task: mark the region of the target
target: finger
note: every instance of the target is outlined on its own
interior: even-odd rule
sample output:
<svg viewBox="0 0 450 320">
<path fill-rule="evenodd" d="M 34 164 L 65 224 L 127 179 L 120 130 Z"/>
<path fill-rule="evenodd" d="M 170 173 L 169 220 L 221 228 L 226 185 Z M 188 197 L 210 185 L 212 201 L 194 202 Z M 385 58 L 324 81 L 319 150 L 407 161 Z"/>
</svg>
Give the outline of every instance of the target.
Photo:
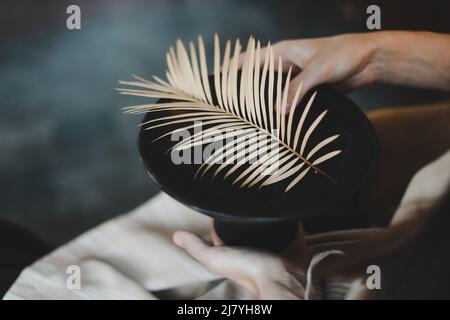
<svg viewBox="0 0 450 320">
<path fill-rule="evenodd" d="M 196 235 L 190 232 L 184 231 L 176 231 L 173 236 L 173 241 L 176 245 L 185 249 L 188 253 L 190 255 L 195 259 L 206 266 L 209 262 L 208 256 L 210 251 L 209 250 L 211 247 L 203 240 Z"/>
<path fill-rule="evenodd" d="M 263 66 L 265 61 L 268 48 L 269 47 L 265 47 L 260 49 L 260 60 L 257 62 L 255 63 L 261 67 Z M 241 69 L 244 63 L 246 56 L 246 51 L 242 52 L 241 52 L 238 57 L 238 69 Z"/>
<path fill-rule="evenodd" d="M 363 271 L 361 266 L 366 266 L 374 263 L 379 264 L 401 248 L 404 244 L 410 241 L 409 237 L 403 237 L 407 240 L 398 239 L 400 228 L 388 228 L 374 234 L 371 237 L 358 240 L 342 241 L 334 243 L 328 243 L 310 247 L 309 249 L 314 253 L 322 252 L 324 250 L 338 250 L 345 253 L 345 259 L 335 258 L 329 258 L 335 260 L 320 266 L 320 273 L 327 276 L 335 274 L 347 275 L 355 274 Z"/>
<path fill-rule="evenodd" d="M 327 82 L 328 78 L 328 72 L 326 67 L 322 66 L 319 67 L 313 62 L 309 65 L 292 80 L 288 90 L 287 103 L 285 110 L 282 111 L 285 113 L 289 113 L 294 106 L 294 102 L 296 105 L 300 103 L 306 93 L 314 87 L 322 83 Z M 296 97 L 296 92 L 301 82 L 302 86 L 300 92 L 298 93 L 298 97 Z"/>
<path fill-rule="evenodd" d="M 282 71 L 287 72 L 290 67 L 294 67 L 293 71 L 295 72 L 298 71 L 293 63 L 288 59 L 284 53 L 285 51 L 281 48 L 279 43 L 273 45 L 269 45 L 260 49 L 259 61 L 255 61 L 255 66 L 263 67 L 266 59 L 268 59 L 268 51 L 271 50 L 274 57 L 274 61 L 278 61 L 280 57 L 282 60 Z M 246 56 L 246 52 L 241 52 L 238 57 L 238 69 L 241 69 L 244 63 Z"/>
<path fill-rule="evenodd" d="M 374 263 L 379 264 L 388 254 L 381 253 L 381 246 L 374 241 L 368 240 L 361 240 L 354 243 L 329 244 L 331 246 L 324 246 L 321 248 L 312 248 L 313 254 L 319 254 L 322 252 L 331 250 L 335 250 L 345 253 L 341 256 L 330 257 L 327 263 L 320 265 L 316 271 L 325 276 L 331 276 L 335 275 L 344 276 L 348 276 L 360 274 L 363 270 L 362 266 L 366 266 Z M 367 254 L 372 250 L 376 250 L 376 254 Z"/>
<path fill-rule="evenodd" d="M 299 75 L 292 79 L 289 85 L 287 100 L 286 104 L 283 110 L 282 111 L 283 114 L 289 114 L 293 107 L 299 104 L 304 94 L 304 88 L 302 80 L 301 80 Z"/>
<path fill-rule="evenodd" d="M 235 249 L 227 247 L 212 247 L 195 234 L 185 231 L 176 231 L 173 236 L 173 240 L 175 244 L 185 249 L 187 253 L 204 266 L 216 274 L 232 279 L 248 287 L 248 285 L 245 280 L 251 274 L 249 270 L 255 267 L 251 264 L 239 264 L 239 259 L 241 256 L 239 249 Z M 245 276 L 241 276 L 243 272 Z"/>
<path fill-rule="evenodd" d="M 321 252 L 332 250 L 338 250 L 343 252 L 347 252 L 353 250 L 358 247 L 370 240 L 371 239 L 360 239 L 358 240 L 351 240 L 333 241 L 312 245 L 308 247 L 308 250 L 311 255 L 312 256 Z"/>
<path fill-rule="evenodd" d="M 367 229 L 355 229 L 334 231 L 316 234 L 306 236 L 305 239 L 307 246 L 317 245 L 323 243 L 342 241 L 357 240 L 369 238 L 377 234 L 382 231 L 382 229 L 374 228 Z"/>
</svg>

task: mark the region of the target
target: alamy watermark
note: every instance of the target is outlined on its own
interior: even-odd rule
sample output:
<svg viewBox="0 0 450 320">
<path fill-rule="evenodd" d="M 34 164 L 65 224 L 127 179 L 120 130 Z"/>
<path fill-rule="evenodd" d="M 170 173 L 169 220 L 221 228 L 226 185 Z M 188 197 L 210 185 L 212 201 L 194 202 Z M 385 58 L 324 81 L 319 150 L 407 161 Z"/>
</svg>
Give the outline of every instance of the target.
<svg viewBox="0 0 450 320">
<path fill-rule="evenodd" d="M 81 28 L 81 10 L 79 6 L 77 5 L 69 5 L 66 10 L 66 13 L 69 15 L 66 20 L 66 25 L 67 29 L 72 30 L 80 30 Z"/>
<path fill-rule="evenodd" d="M 381 268 L 377 265 L 369 265 L 366 270 L 366 272 L 369 276 L 367 278 L 366 282 L 366 286 L 369 290 L 373 290 L 375 289 L 380 290 L 381 288 Z"/>
<path fill-rule="evenodd" d="M 70 290 L 77 290 L 81 289 L 81 268 L 77 265 L 69 265 L 66 270 L 66 274 L 68 274 L 68 276 L 66 279 L 66 288 Z"/>
<path fill-rule="evenodd" d="M 220 165 L 243 164 L 256 165 L 260 168 L 264 168 L 262 174 L 271 174 L 275 173 L 279 166 L 280 160 L 287 152 L 280 143 L 279 130 L 273 130 L 268 134 L 256 128 L 234 129 L 221 129 L 211 128 L 203 130 L 201 122 L 195 122 L 193 132 L 186 129 L 178 129 L 171 133 L 171 140 L 176 144 L 170 149 L 171 159 L 174 165 L 189 164 L 207 164 L 211 165 L 216 164 Z"/>
<path fill-rule="evenodd" d="M 381 10 L 379 6 L 377 5 L 369 5 L 366 10 L 366 13 L 369 14 L 369 15 L 366 21 L 366 25 L 367 29 L 372 30 L 380 30 L 381 28 Z"/>
</svg>

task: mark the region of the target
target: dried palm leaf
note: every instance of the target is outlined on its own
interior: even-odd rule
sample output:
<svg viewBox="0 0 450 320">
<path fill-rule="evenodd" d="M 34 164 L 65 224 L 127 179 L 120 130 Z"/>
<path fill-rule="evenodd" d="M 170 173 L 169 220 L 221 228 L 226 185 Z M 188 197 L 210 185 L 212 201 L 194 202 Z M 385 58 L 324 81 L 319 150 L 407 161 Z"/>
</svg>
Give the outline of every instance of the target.
<svg viewBox="0 0 450 320">
<path fill-rule="evenodd" d="M 137 89 L 117 89 L 122 94 L 161 99 L 165 102 L 124 107 L 125 112 L 135 114 L 160 111 L 162 115 L 144 123 L 145 129 L 166 128 L 166 132 L 155 140 L 161 139 L 180 130 L 195 128 L 200 121 L 205 128 L 188 138 L 173 145 L 168 151 L 188 149 L 230 137 L 236 138 L 214 151 L 199 168 L 195 176 L 204 176 L 211 168 L 216 167 L 213 177 L 222 172 L 224 180 L 241 167 L 242 171 L 234 180 L 233 184 L 239 183 L 240 187 L 266 186 L 289 179 L 289 183 L 285 190 L 289 190 L 299 183 L 311 170 L 336 184 L 334 179 L 320 169 L 318 165 L 335 157 L 342 150 L 336 150 L 320 155 L 320 151 L 327 145 L 338 138 L 338 134 L 325 138 L 306 153 L 309 140 L 326 115 L 327 110 L 323 111 L 306 129 L 306 119 L 315 99 L 317 92 L 312 95 L 303 110 L 298 124 L 293 123 L 294 116 L 302 86 L 301 83 L 296 89 L 291 112 L 286 116 L 281 110 L 287 106 L 287 93 L 290 87 L 291 69 L 282 85 L 282 59 L 278 59 L 276 71 L 273 51 L 269 43 L 263 61 L 261 57 L 261 45 L 251 36 L 248 42 L 246 52 L 242 55 L 243 63 L 240 71 L 238 66 L 241 49 L 240 41 L 236 40 L 232 56 L 231 41 L 226 42 L 222 61 L 218 35 L 214 37 L 214 67 L 212 84 L 210 84 L 204 44 L 202 37 L 198 36 L 198 52 L 193 42 L 189 43 L 189 55 L 182 41 L 178 40 L 175 49 L 171 47 L 166 57 L 168 69 L 166 73 L 167 81 L 153 75 L 153 82 L 134 76 L 137 81 L 120 81 L 121 84 L 135 87 Z M 236 161 L 246 155 L 248 160 L 256 158 L 262 152 L 266 152 L 259 160 L 250 164 L 245 169 L 243 161 Z M 276 160 L 277 167 L 269 165 Z"/>
</svg>

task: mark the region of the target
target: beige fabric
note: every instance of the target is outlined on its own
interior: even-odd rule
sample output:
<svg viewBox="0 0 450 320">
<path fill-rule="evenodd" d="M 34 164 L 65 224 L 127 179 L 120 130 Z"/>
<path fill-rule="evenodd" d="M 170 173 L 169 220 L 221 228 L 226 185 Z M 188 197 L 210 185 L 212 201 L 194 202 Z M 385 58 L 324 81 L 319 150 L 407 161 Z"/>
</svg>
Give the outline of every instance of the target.
<svg viewBox="0 0 450 320">
<path fill-rule="evenodd" d="M 163 193 L 159 193 L 156 197 L 129 213 L 107 222 L 82 235 L 39 260 L 24 270 L 2 299 L 239 299 L 253 299 L 252 294 L 246 289 L 232 281 L 213 274 L 172 243 L 171 238 L 174 231 L 181 229 L 189 230 L 207 238 L 210 230 L 210 218 L 197 213 Z M 74 265 L 79 266 L 81 274 L 81 289 L 70 289 L 66 284 L 70 274 L 66 272 L 68 267 Z M 308 271 L 309 279 L 308 294 L 305 298 L 322 298 L 321 282 L 312 278 L 313 264 Z M 343 298 L 348 285 L 339 286 L 339 292 L 332 288 L 338 297 Z"/>
<path fill-rule="evenodd" d="M 176 246 L 172 244 L 171 237 L 174 231 L 180 229 L 187 229 L 204 236 L 208 234 L 210 219 L 193 211 L 160 192 L 156 197 L 127 214 L 107 222 L 84 234 L 39 260 L 24 270 L 3 299 L 143 299 L 176 298 L 229 299 L 241 299 L 252 298 L 249 292 L 240 286 L 228 280 L 223 280 L 211 273 Z M 66 282 L 69 276 L 66 270 L 69 265 L 79 265 L 81 273 L 81 289 L 67 289 Z"/>
<path fill-rule="evenodd" d="M 232 281 L 223 279 L 211 273 L 176 246 L 172 244 L 171 237 L 174 231 L 180 229 L 187 229 L 205 237 L 209 234 L 210 219 L 193 211 L 162 193 L 151 200 L 129 213 L 105 223 L 61 247 L 24 270 L 3 299 L 155 299 L 162 298 L 239 299 L 253 298 L 249 292 Z M 424 217 L 417 217 L 417 213 L 423 213 L 425 208 L 439 202 L 441 198 L 447 197 L 450 186 L 450 150 L 438 159 L 418 172 L 412 180 L 394 217 L 391 226 Z M 349 283 L 339 283 L 330 279 L 324 283 L 324 295 L 313 294 L 311 285 L 314 281 L 312 273 L 315 263 L 311 263 L 307 271 L 308 281 L 306 298 L 311 297 L 334 299 L 342 298 L 348 288 Z M 309 237 L 309 250 L 314 247 L 314 237 L 319 239 L 317 244 L 320 248 L 313 260 L 319 262 L 339 247 L 336 241 L 336 232 Z M 69 265 L 78 265 L 81 270 L 81 289 L 75 290 L 67 288 L 66 281 L 69 276 L 65 271 Z M 353 240 L 370 236 L 378 230 L 361 230 L 341 231 L 341 233 L 352 236 Z M 353 286 L 346 298 L 364 297 L 361 293 L 366 291 L 362 284 Z M 329 237 L 335 238 L 328 248 L 326 242 Z M 344 248 L 349 242 L 343 239 Z"/>
</svg>

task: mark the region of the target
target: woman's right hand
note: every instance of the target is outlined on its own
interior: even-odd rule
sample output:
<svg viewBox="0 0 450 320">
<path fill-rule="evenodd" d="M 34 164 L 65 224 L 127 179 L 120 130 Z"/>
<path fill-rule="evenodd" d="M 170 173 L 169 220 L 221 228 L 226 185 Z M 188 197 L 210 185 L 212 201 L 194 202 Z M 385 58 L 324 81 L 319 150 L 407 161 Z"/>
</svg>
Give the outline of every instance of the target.
<svg viewBox="0 0 450 320">
<path fill-rule="evenodd" d="M 293 71 L 298 73 L 292 80 L 288 97 L 287 111 L 288 111 L 298 85 L 303 81 L 303 87 L 300 96 L 312 88 L 323 83 L 333 83 L 349 91 L 376 82 L 405 85 L 446 90 L 450 90 L 450 60 L 445 53 L 450 51 L 450 36 L 425 32 L 387 31 L 383 32 L 352 34 L 347 34 L 329 37 L 313 39 L 287 40 L 276 43 L 272 46 L 275 62 L 280 56 L 283 62 L 283 70 L 286 71 L 293 66 Z M 265 60 L 265 47 L 261 52 L 261 64 Z"/>
<path fill-rule="evenodd" d="M 372 40 L 372 36 L 365 34 L 348 34 L 336 36 L 316 39 L 294 40 L 288 40 L 277 43 L 272 47 L 276 61 L 280 56 L 283 62 L 283 69 L 287 70 L 291 65 L 295 70 L 300 71 L 297 76 L 292 79 L 288 96 L 288 111 L 295 94 L 296 89 L 301 82 L 303 82 L 302 92 L 299 97 L 299 102 L 302 97 L 301 95 L 317 85 L 324 83 L 335 83 L 347 90 L 352 90 L 358 87 L 372 83 L 376 80 L 375 64 L 373 62 L 376 47 Z"/>
</svg>

